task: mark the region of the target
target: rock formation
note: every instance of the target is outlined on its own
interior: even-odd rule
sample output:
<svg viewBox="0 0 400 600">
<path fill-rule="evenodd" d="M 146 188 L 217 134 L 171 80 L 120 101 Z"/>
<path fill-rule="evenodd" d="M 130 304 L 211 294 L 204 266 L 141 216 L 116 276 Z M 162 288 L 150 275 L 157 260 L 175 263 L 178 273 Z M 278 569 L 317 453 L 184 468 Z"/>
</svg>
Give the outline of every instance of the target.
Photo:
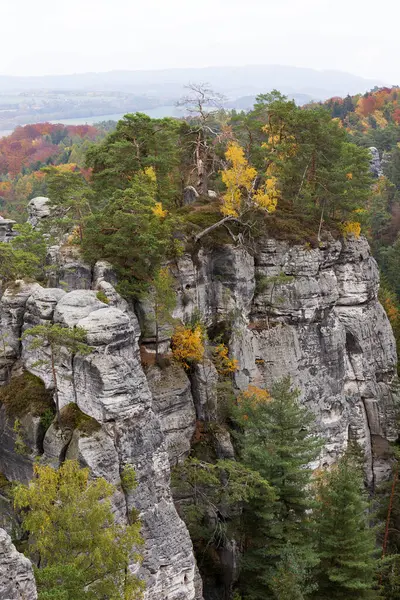
<svg viewBox="0 0 400 600">
<path fill-rule="evenodd" d="M 369 462 L 368 479 L 371 485 L 381 478 L 388 468 L 387 460 L 388 440 L 394 440 L 397 436 L 394 420 L 391 384 L 395 376 L 397 360 L 394 337 L 387 317 L 377 298 L 379 282 L 378 269 L 365 238 L 353 238 L 344 242 L 331 240 L 314 249 L 268 239 L 261 242 L 256 253 L 252 255 L 242 248 L 227 246 L 210 251 L 200 250 L 195 262 L 188 256 L 181 258 L 175 273 L 180 283 L 180 304 L 175 314 L 183 319 L 190 317 L 194 310 L 199 310 L 210 326 L 222 325 L 230 331 L 230 346 L 232 354 L 239 360 L 240 368 L 235 377 L 237 388 L 246 389 L 249 384 L 270 388 L 273 381 L 289 374 L 301 392 L 301 401 L 316 414 L 318 427 L 326 442 L 321 462 L 327 464 L 333 462 L 352 436 L 364 447 Z"/>
<path fill-rule="evenodd" d="M 65 458 L 75 458 L 91 468 L 93 476 L 104 476 L 117 487 L 113 501 L 116 518 L 123 522 L 133 506 L 139 511 L 146 542 L 141 572 L 147 583 L 146 600 L 194 600 L 202 597 L 189 533 L 175 510 L 170 488 L 170 467 L 188 454 L 196 420 L 213 419 L 218 403 L 215 387 L 217 376 L 212 363 L 206 362 L 189 375 L 173 364 L 161 371 L 149 363 L 145 373 L 139 353 L 140 327 L 132 307 L 116 293 L 111 266 L 101 261 L 91 270 L 75 253 L 66 292 L 56 275 L 48 288 L 22 281 L 5 291 L 0 302 L 1 334 L 5 342 L 0 349 L 0 379 L 4 383 L 22 367 L 39 376 L 49 390 L 54 386 L 46 346 L 32 353 L 28 341 L 20 342 L 21 333 L 35 324 L 50 322 L 83 327 L 93 351 L 87 356 L 60 355 L 56 367 L 60 407 L 76 402 L 81 411 L 97 420 L 100 428 L 91 435 L 78 430 L 63 432 L 52 424 L 44 435 L 33 418 L 21 424 L 26 434 L 27 450 L 25 457 L 14 453 L 15 433 L 3 408 L 0 414 L 0 470 L 9 480 L 28 480 L 35 456 L 56 466 Z M 331 464 L 352 438 L 362 445 L 368 459 L 368 481 L 372 487 L 389 469 L 387 458 L 388 441 L 396 439 L 391 386 L 396 367 L 396 352 L 392 330 L 377 297 L 379 280 L 377 267 L 364 238 L 343 241 L 328 241 L 315 248 L 269 239 L 261 240 L 255 252 L 228 245 L 198 250 L 195 256 L 185 255 L 172 267 L 178 286 L 178 301 L 175 316 L 185 320 L 198 311 L 209 328 L 223 330 L 240 367 L 234 378 L 237 390 L 246 389 L 249 384 L 269 388 L 274 380 L 289 374 L 301 392 L 301 401 L 316 414 L 318 428 L 326 441 L 320 463 Z M 122 489 L 120 474 L 127 463 L 136 469 L 139 488 L 126 494 Z M 61 270 L 72 257 L 58 246 L 50 254 Z M 220 456 L 233 457 L 229 437 L 221 433 Z"/>
<path fill-rule="evenodd" d="M 28 222 L 34 227 L 40 222 L 51 214 L 51 209 L 49 204 L 50 200 L 46 197 L 37 197 L 28 202 Z"/>
<path fill-rule="evenodd" d="M 370 147 L 369 150 L 371 154 L 370 167 L 371 171 L 375 178 L 376 177 L 380 177 L 384 174 L 378 149 L 375 147 Z"/>
<path fill-rule="evenodd" d="M 43 460 L 57 466 L 62 458 L 73 458 L 90 467 L 94 476 L 104 476 L 119 489 L 114 497 L 114 509 L 117 518 L 123 522 L 128 511 L 135 507 L 139 512 L 146 542 L 142 572 L 147 584 L 146 599 L 192 599 L 196 598 L 195 581 L 196 573 L 191 541 L 185 526 L 176 513 L 169 486 L 170 475 L 167 446 L 158 418 L 154 413 L 151 393 L 140 363 L 137 341 L 138 324 L 132 311 L 125 312 L 112 304 L 126 306 L 112 287 L 103 286 L 109 293 L 109 304 L 100 301 L 93 290 L 75 290 L 67 293 L 59 289 L 43 288 L 37 284 L 26 284 L 20 282 L 16 289 L 5 291 L 1 303 L 2 331 L 9 341 L 5 359 L 8 365 L 20 358 L 24 367 L 41 378 L 49 389 L 54 386 L 49 363 L 48 349 L 44 347 L 34 352 L 29 347 L 29 340 L 20 345 L 20 336 L 25 329 L 34 325 L 51 321 L 72 327 L 76 325 L 87 330 L 87 340 L 93 349 L 90 355 L 83 357 L 62 356 L 56 367 L 60 408 L 75 402 L 82 411 L 98 421 L 102 428 L 90 436 L 78 432 L 63 432 L 51 425 L 43 439 Z M 40 449 L 28 443 L 26 456 L 12 450 L 15 443 L 12 424 L 7 421 L 3 408 L 3 431 L 9 435 L 2 435 L 0 454 L 0 471 L 10 480 L 27 481 L 31 475 L 33 462 Z M 194 410 L 185 377 L 181 372 L 182 385 L 172 385 L 170 397 L 182 395 L 183 413 L 189 411 L 189 424 L 183 451 L 187 453 L 194 423 Z M 132 464 L 136 470 L 138 486 L 134 492 L 124 495 L 121 487 L 120 474 L 126 464 Z M 21 422 L 26 438 L 34 426 Z M 177 429 L 183 424 L 178 416 Z"/>
<path fill-rule="evenodd" d="M 0 600 L 37 600 L 37 595 L 32 566 L 29 560 L 23 555 L 17 551 L 8 534 L 2 529 L 0 529 Z"/>
<path fill-rule="evenodd" d="M 0 216 L 0 243 L 10 241 L 16 234 L 17 233 L 13 231 L 13 226 L 16 222 L 10 219 L 4 219 L 4 218 Z"/>
</svg>

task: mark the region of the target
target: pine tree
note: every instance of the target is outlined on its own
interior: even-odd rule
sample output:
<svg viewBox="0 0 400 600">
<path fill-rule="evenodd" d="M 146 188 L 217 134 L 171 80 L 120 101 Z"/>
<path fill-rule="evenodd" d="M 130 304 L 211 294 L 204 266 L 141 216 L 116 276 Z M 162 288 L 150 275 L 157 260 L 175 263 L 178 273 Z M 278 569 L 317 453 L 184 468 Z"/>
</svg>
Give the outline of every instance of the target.
<svg viewBox="0 0 400 600">
<path fill-rule="evenodd" d="M 156 363 L 158 363 L 159 359 L 160 331 L 162 327 L 173 323 L 172 312 L 176 305 L 177 300 L 174 288 L 174 279 L 168 267 L 163 267 L 156 273 L 151 286 L 150 292 L 146 295 L 154 312 L 155 341 L 156 355 Z"/>
<path fill-rule="evenodd" d="M 244 432 L 240 435 L 241 451 L 241 461 L 250 468 L 259 472 L 262 477 L 269 482 L 278 497 L 273 504 L 265 502 L 262 496 L 255 498 L 243 512 L 243 529 L 245 533 L 243 565 L 240 585 L 246 599 L 263 600 L 276 597 L 273 587 L 274 583 L 290 544 L 296 554 L 296 569 L 307 572 L 317 561 L 311 545 L 310 526 L 308 511 L 312 505 L 309 489 L 312 472 L 308 465 L 317 457 L 321 446 L 321 440 L 312 434 L 313 418 L 310 412 L 298 403 L 299 392 L 291 389 L 290 378 L 284 378 L 273 386 L 270 398 L 254 394 L 243 394 L 239 399 L 235 417 Z M 296 585 L 303 584 L 308 577 L 304 576 Z"/>
<path fill-rule="evenodd" d="M 127 600 L 137 600 L 142 597 L 143 582 L 128 569 L 132 560 L 140 561 L 138 549 L 143 543 L 140 533 L 140 522 L 136 521 L 126 526 L 115 523 L 111 501 L 115 488 L 103 478 L 90 479 L 89 468 L 82 469 L 77 462 L 68 460 L 57 471 L 50 466 L 34 465 L 35 476 L 28 485 L 19 484 L 14 491 L 14 506 L 22 512 L 22 527 L 30 534 L 28 552 L 35 565 L 35 573 L 40 600 L 108 600 L 120 598 Z"/>
<path fill-rule="evenodd" d="M 104 210 L 88 218 L 82 243 L 83 254 L 86 260 L 93 263 L 100 257 L 110 261 L 115 269 L 119 280 L 118 291 L 126 297 L 136 297 L 147 290 L 167 253 L 172 243 L 170 219 L 164 217 L 160 212 L 156 197 L 157 183 L 154 170 L 149 167 L 144 173 L 134 176 L 129 187 L 123 190 L 116 191 Z"/>
<path fill-rule="evenodd" d="M 56 362 L 64 350 L 71 356 L 76 354 L 87 355 L 93 350 L 86 342 L 86 331 L 80 327 L 68 328 L 56 323 L 46 323 L 42 325 L 38 325 L 25 330 L 21 339 L 28 341 L 28 348 L 31 350 L 37 350 L 44 347 L 49 349 L 49 358 L 48 362 L 50 366 L 52 374 L 54 387 L 54 396 L 56 407 L 57 418 L 60 422 L 59 389 Z M 40 361 L 46 363 L 46 361 Z"/>
<path fill-rule="evenodd" d="M 318 505 L 314 513 L 317 538 L 317 549 L 320 560 L 318 571 L 318 590 L 314 597 L 319 600 L 329 600 L 355 598 L 377 598 L 376 594 L 373 590 L 377 564 L 375 556 L 375 530 L 369 524 L 369 506 L 364 489 L 362 467 L 352 452 L 348 451 L 333 468 L 322 476 L 317 485 Z"/>
</svg>

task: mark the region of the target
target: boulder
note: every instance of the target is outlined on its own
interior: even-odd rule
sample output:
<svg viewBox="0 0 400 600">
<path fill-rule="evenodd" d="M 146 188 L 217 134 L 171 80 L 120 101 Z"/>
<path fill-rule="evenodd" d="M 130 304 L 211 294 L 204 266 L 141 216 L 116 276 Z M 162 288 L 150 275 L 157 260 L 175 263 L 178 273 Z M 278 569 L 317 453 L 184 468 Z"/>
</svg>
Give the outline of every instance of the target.
<svg viewBox="0 0 400 600">
<path fill-rule="evenodd" d="M 35 227 L 44 219 L 50 216 L 51 212 L 50 200 L 46 197 L 37 197 L 28 202 L 28 223 Z"/>
<path fill-rule="evenodd" d="M 37 600 L 37 593 L 33 571 L 31 562 L 22 554 L 18 552 L 13 544 L 9 535 L 2 529 L 0 529 L 0 600 Z"/>
<path fill-rule="evenodd" d="M 184 190 L 184 198 L 183 196 L 184 205 L 189 205 L 194 203 L 199 197 L 199 195 L 196 189 L 192 186 L 186 186 Z"/>
<path fill-rule="evenodd" d="M 370 165 L 370 169 L 375 178 L 376 177 L 380 177 L 383 175 L 383 171 L 381 163 L 381 161 L 378 149 L 375 147 L 370 147 L 369 149 L 371 156 Z"/>
</svg>

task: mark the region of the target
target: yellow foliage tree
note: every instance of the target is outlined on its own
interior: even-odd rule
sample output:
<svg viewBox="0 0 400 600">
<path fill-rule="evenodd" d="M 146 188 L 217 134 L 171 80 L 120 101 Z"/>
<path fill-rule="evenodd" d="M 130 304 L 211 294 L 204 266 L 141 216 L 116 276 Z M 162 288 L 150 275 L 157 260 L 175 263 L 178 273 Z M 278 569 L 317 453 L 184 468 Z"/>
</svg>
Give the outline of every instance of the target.
<svg viewBox="0 0 400 600">
<path fill-rule="evenodd" d="M 227 189 L 223 197 L 223 203 L 221 212 L 226 216 L 238 217 L 243 211 L 243 204 L 246 197 L 249 198 L 253 190 L 257 172 L 255 168 L 251 167 L 245 157 L 243 149 L 236 143 L 231 143 L 228 148 L 225 154 L 227 161 L 231 164 L 230 168 L 222 172 L 221 177 Z"/>
<path fill-rule="evenodd" d="M 175 331 L 171 340 L 173 358 L 185 368 L 189 369 L 191 365 L 203 361 L 205 349 L 204 342 L 204 334 L 200 325 L 196 325 L 195 327 L 189 327 L 179 326 Z"/>
<path fill-rule="evenodd" d="M 223 203 L 221 211 L 224 215 L 236 218 L 240 217 L 244 211 L 253 206 L 259 207 L 269 212 L 273 212 L 276 207 L 278 199 L 277 180 L 275 176 L 267 177 L 265 185 L 256 189 L 255 185 L 257 176 L 257 172 L 255 168 L 250 166 L 244 154 L 243 148 L 236 142 L 232 142 L 229 146 L 225 154 L 226 159 L 230 163 L 230 167 L 221 173 L 221 178 L 227 189 L 223 197 Z"/>
<path fill-rule="evenodd" d="M 249 164 L 245 156 L 243 148 L 236 142 L 231 142 L 226 151 L 225 156 L 229 166 L 221 174 L 222 182 L 226 185 L 226 190 L 222 197 L 222 203 L 221 210 L 223 218 L 195 236 L 197 241 L 216 228 L 230 220 L 240 221 L 246 212 L 254 207 L 269 212 L 275 211 L 279 197 L 277 178 L 272 173 L 267 171 L 264 184 L 260 184 L 256 169 Z"/>
<path fill-rule="evenodd" d="M 351 235 L 356 236 L 354 237 L 359 238 L 361 233 L 361 225 L 359 222 L 355 221 L 347 221 L 343 223 L 342 230 L 344 236 L 347 237 Z"/>
<path fill-rule="evenodd" d="M 168 211 L 163 209 L 162 203 L 160 202 L 156 202 L 155 206 L 152 209 L 153 214 L 161 219 L 165 218 L 168 214 Z"/>
<path fill-rule="evenodd" d="M 228 352 L 229 352 L 228 348 L 225 344 L 221 343 L 213 349 L 213 361 L 218 373 L 223 376 L 227 376 L 233 373 L 238 370 L 239 364 L 237 359 L 233 359 L 229 358 Z"/>
<path fill-rule="evenodd" d="M 271 396 L 268 390 L 263 389 L 253 385 L 249 385 L 247 389 L 241 393 L 238 397 L 238 404 L 242 400 L 250 400 L 252 403 L 257 404 L 271 401 Z"/>
</svg>

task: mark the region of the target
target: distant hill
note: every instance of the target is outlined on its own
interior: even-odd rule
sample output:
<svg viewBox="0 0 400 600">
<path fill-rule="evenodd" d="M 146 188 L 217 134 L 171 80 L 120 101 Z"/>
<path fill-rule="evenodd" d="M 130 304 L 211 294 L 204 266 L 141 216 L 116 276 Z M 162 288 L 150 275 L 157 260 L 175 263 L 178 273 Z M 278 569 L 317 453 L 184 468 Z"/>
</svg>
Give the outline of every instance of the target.
<svg viewBox="0 0 400 600">
<path fill-rule="evenodd" d="M 275 65 L 250 65 L 238 67 L 216 67 L 173 69 L 146 71 L 114 71 L 103 73 L 94 73 L 24 77 L 0 76 L 0 93 L 42 90 L 66 90 L 120 91 L 161 98 L 165 101 L 180 97 L 187 82 L 208 82 L 216 91 L 226 94 L 229 100 L 270 91 L 275 88 L 286 94 L 304 94 L 315 100 L 367 91 L 376 85 L 383 85 L 380 81 L 371 80 L 340 71 L 322 71 L 306 68 Z"/>
<path fill-rule="evenodd" d="M 250 95 L 246 96 L 243 96 L 233 100 L 228 101 L 223 104 L 226 109 L 247 110 L 251 110 L 255 104 L 257 100 L 257 95 Z M 291 99 L 295 101 L 297 105 L 301 106 L 313 102 L 314 99 L 311 95 L 298 93 L 293 94 L 286 94 Z"/>
</svg>

